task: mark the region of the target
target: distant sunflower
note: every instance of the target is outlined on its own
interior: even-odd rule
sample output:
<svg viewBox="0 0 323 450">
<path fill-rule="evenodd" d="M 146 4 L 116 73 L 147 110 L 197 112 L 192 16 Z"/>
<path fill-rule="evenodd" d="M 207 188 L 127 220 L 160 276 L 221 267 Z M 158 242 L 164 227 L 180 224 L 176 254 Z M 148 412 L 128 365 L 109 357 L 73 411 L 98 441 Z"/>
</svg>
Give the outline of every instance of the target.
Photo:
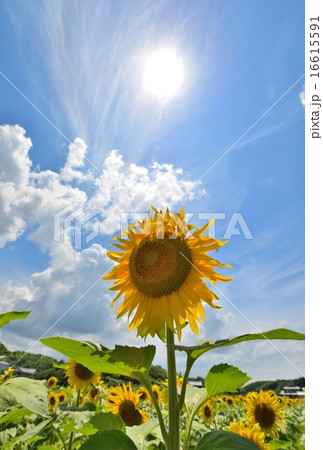
<svg viewBox="0 0 323 450">
<path fill-rule="evenodd" d="M 58 405 L 59 401 L 57 394 L 55 392 L 51 391 L 48 396 L 48 406 L 55 411 Z"/>
<path fill-rule="evenodd" d="M 98 388 L 94 388 L 90 390 L 89 389 L 88 395 L 89 401 L 92 403 L 96 404 L 98 402 L 99 394 L 99 390 Z"/>
<path fill-rule="evenodd" d="M 176 377 L 177 386 L 182 387 L 184 378 L 183 377 L 179 377 L 177 374 Z M 168 386 L 168 380 L 167 377 L 163 383 L 164 384 L 167 386 Z M 189 382 L 188 384 L 190 384 Z"/>
<path fill-rule="evenodd" d="M 180 213 L 175 213 L 171 216 L 167 208 L 165 214 L 153 207 L 154 215 L 150 215 L 136 226 L 132 223 L 122 234 L 126 234 L 128 238 L 114 237 L 118 242 L 113 245 L 121 250 L 108 252 L 107 256 L 118 263 L 109 273 L 102 277 L 107 280 L 116 280 L 110 289 L 119 292 L 113 301 L 111 307 L 125 293 L 124 299 L 116 312 L 119 318 L 128 313 L 129 330 L 136 328 L 138 335 L 146 336 L 149 334 L 153 336 L 161 331 L 165 324 L 181 338 L 181 327 L 187 320 L 194 333 L 199 334 L 197 322 L 201 322 L 205 314 L 202 300 L 214 308 L 220 308 L 213 302 L 219 298 L 208 288 L 203 280 L 207 279 L 214 285 L 218 282 L 224 282 L 233 279 L 220 275 L 214 268 L 232 267 L 218 261 L 206 254 L 219 248 L 226 243 L 208 236 L 202 236 L 213 220 L 201 228 L 186 223 L 183 206 Z"/>
<path fill-rule="evenodd" d="M 232 406 L 233 406 L 235 402 L 233 398 L 231 396 L 227 396 L 229 397 L 226 397 L 226 401 L 227 405 Z"/>
<path fill-rule="evenodd" d="M 208 401 L 204 403 L 200 410 L 200 415 L 204 422 L 208 425 L 213 421 L 214 417 L 213 405 L 212 404 L 210 401 Z"/>
<path fill-rule="evenodd" d="M 2 384 L 9 379 L 12 378 L 13 374 L 15 370 L 9 366 L 8 369 L 4 370 L 4 371 L 0 378 L 0 385 Z"/>
<path fill-rule="evenodd" d="M 268 432 L 272 438 L 277 439 L 279 430 L 285 423 L 281 420 L 285 417 L 282 411 L 282 407 L 279 403 L 278 397 L 261 389 L 259 393 L 252 392 L 248 393 L 246 400 L 247 404 L 246 412 L 248 416 L 248 421 L 254 424 L 258 423 L 263 432 Z"/>
<path fill-rule="evenodd" d="M 265 444 L 265 433 L 261 431 L 259 424 L 255 424 L 250 428 L 246 427 L 240 420 L 240 423 L 234 422 L 230 423 L 230 431 L 234 433 L 238 434 L 254 443 L 262 450 L 270 450 L 271 448 L 270 444 Z"/>
<path fill-rule="evenodd" d="M 149 400 L 149 396 L 148 392 L 145 387 L 140 387 L 137 391 L 136 393 L 139 395 L 139 399 L 141 402 L 145 402 L 145 401 Z"/>
<path fill-rule="evenodd" d="M 152 391 L 154 395 L 158 402 L 162 401 L 161 400 L 161 390 L 159 386 L 157 385 L 153 385 L 152 387 Z"/>
<path fill-rule="evenodd" d="M 68 366 L 66 371 L 66 375 L 68 378 L 68 383 L 72 386 L 77 390 L 81 389 L 81 390 L 86 388 L 90 385 L 94 386 L 98 384 L 100 380 L 101 376 L 100 372 L 93 372 L 81 364 L 72 359 L 69 359 Z"/>
<path fill-rule="evenodd" d="M 62 391 L 64 392 L 60 392 L 58 395 L 59 404 L 60 403 L 65 403 L 67 399 L 68 396 L 66 392 Z"/>
<path fill-rule="evenodd" d="M 56 387 L 58 380 L 56 377 L 53 376 L 51 377 L 47 380 L 47 386 L 52 389 Z"/>
<path fill-rule="evenodd" d="M 119 415 L 124 422 L 126 426 L 131 426 L 140 425 L 148 421 L 148 418 L 145 412 L 138 408 L 137 407 L 139 400 L 139 394 L 135 393 L 130 384 L 127 385 L 123 384 L 123 386 L 111 387 L 109 389 L 111 395 L 106 396 L 106 405 L 107 409 L 115 414 Z"/>
</svg>

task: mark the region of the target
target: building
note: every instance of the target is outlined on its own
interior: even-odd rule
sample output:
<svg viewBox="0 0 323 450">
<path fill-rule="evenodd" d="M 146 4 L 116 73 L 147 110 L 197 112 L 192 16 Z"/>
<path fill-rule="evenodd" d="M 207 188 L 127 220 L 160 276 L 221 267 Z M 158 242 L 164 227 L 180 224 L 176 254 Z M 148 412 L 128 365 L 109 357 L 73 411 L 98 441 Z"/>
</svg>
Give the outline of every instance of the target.
<svg viewBox="0 0 323 450">
<path fill-rule="evenodd" d="M 286 386 L 279 392 L 279 394 L 281 397 L 290 398 L 303 398 L 305 397 L 305 393 L 304 389 L 299 387 L 300 386 L 294 386 L 290 387 Z"/>
<path fill-rule="evenodd" d="M 14 373 L 15 376 L 28 377 L 33 377 L 36 371 L 36 369 L 20 367 L 16 367 Z M 0 374 L 4 373 L 5 369 L 6 371 L 10 365 L 7 361 L 0 360 Z"/>
</svg>

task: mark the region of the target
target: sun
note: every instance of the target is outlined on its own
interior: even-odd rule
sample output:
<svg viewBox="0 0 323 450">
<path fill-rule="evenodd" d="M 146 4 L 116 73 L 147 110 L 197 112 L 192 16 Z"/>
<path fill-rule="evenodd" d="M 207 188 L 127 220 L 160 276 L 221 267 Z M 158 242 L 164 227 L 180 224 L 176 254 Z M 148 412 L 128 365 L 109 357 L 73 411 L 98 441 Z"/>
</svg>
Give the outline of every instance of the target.
<svg viewBox="0 0 323 450">
<path fill-rule="evenodd" d="M 170 49 L 161 49 L 150 56 L 146 64 L 144 75 L 144 85 L 147 93 L 157 97 L 162 100 L 166 101 L 172 98 L 178 93 L 183 81 L 183 67 L 180 59 L 176 55 L 174 51 Z"/>
</svg>

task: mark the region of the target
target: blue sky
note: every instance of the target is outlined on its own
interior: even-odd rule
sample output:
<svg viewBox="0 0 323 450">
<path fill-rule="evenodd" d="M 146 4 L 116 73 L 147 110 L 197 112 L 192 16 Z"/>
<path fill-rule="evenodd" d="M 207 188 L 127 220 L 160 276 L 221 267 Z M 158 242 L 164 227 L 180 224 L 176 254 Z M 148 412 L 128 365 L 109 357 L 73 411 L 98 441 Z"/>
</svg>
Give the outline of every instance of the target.
<svg viewBox="0 0 323 450">
<path fill-rule="evenodd" d="M 226 213 L 226 219 L 217 221 L 216 236 L 222 239 L 233 214 L 240 212 L 255 239 L 245 239 L 243 234 L 233 235 L 229 244 L 222 249 L 218 259 L 233 264 L 235 281 L 218 287 L 230 301 L 250 319 L 249 323 L 223 296 L 221 312 L 209 310 L 200 336 L 215 339 L 255 331 L 253 325 L 262 330 L 285 326 L 303 332 L 304 325 L 304 108 L 300 96 L 304 89 L 304 79 L 300 80 L 258 124 L 200 180 L 202 176 L 246 130 L 258 120 L 304 73 L 304 3 L 300 1 L 231 1 L 195 2 L 175 1 L 78 2 L 2 1 L 0 7 L 0 39 L 1 71 L 67 138 L 63 137 L 4 77 L 0 76 L 1 166 L 2 197 L 0 206 L 4 224 L 0 227 L 1 259 L 2 311 L 13 309 L 33 309 L 28 320 L 7 326 L 0 338 L 11 348 L 28 349 L 110 266 L 103 253 L 120 227 L 120 213 L 147 210 L 151 203 L 176 210 L 183 202 L 199 226 L 206 222 L 198 218 L 199 213 Z M 97 340 L 108 346 L 125 342 L 126 323 L 117 323 L 108 305 L 111 299 L 105 281 L 100 281 L 82 301 L 50 331 L 49 335 L 60 335 Z M 303 344 L 296 342 L 276 342 L 277 348 L 288 357 L 292 364 L 267 342 L 242 345 L 212 356 L 215 362 L 228 361 L 247 371 L 254 379 L 298 377 L 304 370 Z M 143 94 L 142 83 L 144 66 L 148 56 L 161 46 L 174 49 L 184 64 L 183 90 L 164 107 L 154 98 Z M 73 202 L 99 210 L 100 234 L 79 250 L 53 240 L 54 215 Z M 194 372 L 205 375 L 210 363 L 207 356 Z M 71 143 L 80 147 L 88 159 L 78 160 Z M 197 343 L 198 337 L 185 333 L 186 342 Z M 164 354 L 160 344 L 157 362 L 164 364 Z M 50 352 L 38 344 L 32 350 Z M 142 343 L 130 336 L 134 346 Z M 110 180 L 127 198 L 114 189 Z"/>
</svg>

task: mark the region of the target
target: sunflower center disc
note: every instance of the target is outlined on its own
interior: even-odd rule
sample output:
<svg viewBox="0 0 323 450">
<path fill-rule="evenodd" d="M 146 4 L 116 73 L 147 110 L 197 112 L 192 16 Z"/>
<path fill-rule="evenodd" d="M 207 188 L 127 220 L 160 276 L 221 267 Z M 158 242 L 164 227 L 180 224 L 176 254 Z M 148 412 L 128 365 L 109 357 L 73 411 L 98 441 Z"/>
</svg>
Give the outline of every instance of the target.
<svg viewBox="0 0 323 450">
<path fill-rule="evenodd" d="M 260 426 L 264 428 L 268 428 L 272 426 L 275 422 L 275 414 L 272 408 L 266 404 L 259 404 L 255 409 L 255 417 Z"/>
<path fill-rule="evenodd" d="M 91 378 L 93 374 L 94 373 L 80 363 L 76 363 L 75 366 L 75 373 L 78 378 L 83 380 L 87 380 Z"/>
<path fill-rule="evenodd" d="M 125 400 L 123 401 L 122 401 L 119 407 L 119 414 L 126 426 L 131 426 L 140 425 L 142 422 L 142 418 L 140 413 L 136 408 L 133 402 L 129 400 Z"/>
<path fill-rule="evenodd" d="M 130 256 L 129 265 L 130 273 L 132 281 L 138 290 L 147 296 L 156 297 L 160 297 L 164 295 L 168 295 L 179 289 L 186 279 L 191 269 L 191 251 L 184 240 L 179 237 L 173 239 L 169 233 L 165 233 L 163 239 L 158 239 L 156 235 L 148 236 L 141 241 L 139 245 L 134 248 Z"/>
<path fill-rule="evenodd" d="M 54 406 L 56 401 L 54 396 L 53 395 L 50 399 L 50 403 L 53 407 Z"/>
<path fill-rule="evenodd" d="M 210 418 L 211 416 L 211 411 L 209 407 L 207 405 L 204 410 L 204 414 L 206 418 Z"/>
</svg>

